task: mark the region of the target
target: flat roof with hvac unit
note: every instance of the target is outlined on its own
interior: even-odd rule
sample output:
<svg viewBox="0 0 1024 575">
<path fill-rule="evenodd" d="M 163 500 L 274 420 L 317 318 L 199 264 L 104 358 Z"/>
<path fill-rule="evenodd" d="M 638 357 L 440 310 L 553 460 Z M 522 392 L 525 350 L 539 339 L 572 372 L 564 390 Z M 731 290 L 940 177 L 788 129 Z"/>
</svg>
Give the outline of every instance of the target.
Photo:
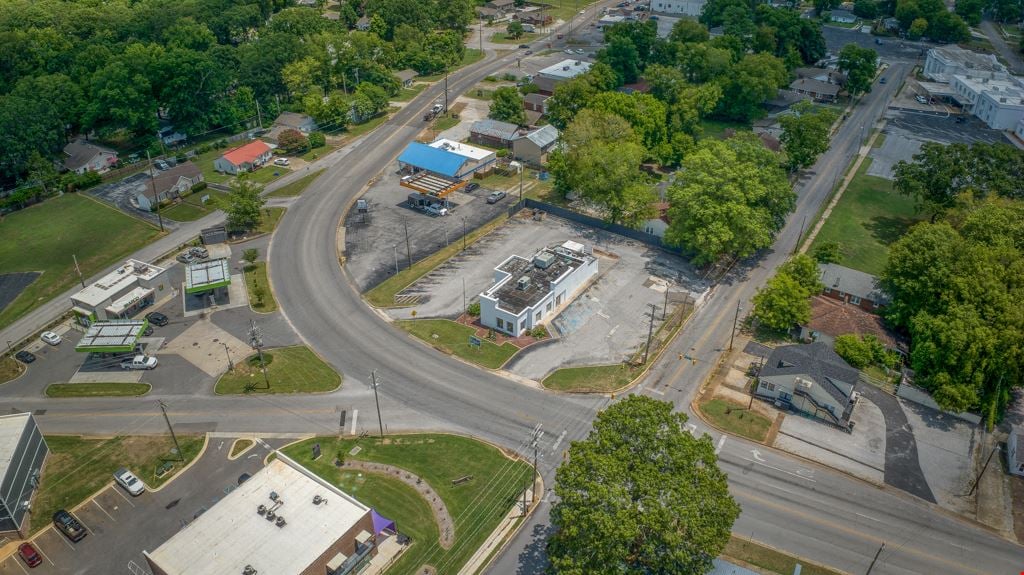
<svg viewBox="0 0 1024 575">
<path fill-rule="evenodd" d="M 203 292 L 230 285 L 231 281 L 229 265 L 227 258 L 221 258 L 189 264 L 186 269 L 185 291 L 190 294 Z"/>
<path fill-rule="evenodd" d="M 401 186 L 414 190 L 422 194 L 438 198 L 442 198 L 457 190 L 466 186 L 467 182 L 444 177 L 433 173 L 424 171 L 413 175 L 403 177 L 400 182 Z"/>
<path fill-rule="evenodd" d="M 79 352 L 114 353 L 125 353 L 134 351 L 137 343 L 148 325 L 148 320 L 143 319 L 139 320 L 121 320 L 99 321 L 91 324 L 75 349 Z"/>
</svg>

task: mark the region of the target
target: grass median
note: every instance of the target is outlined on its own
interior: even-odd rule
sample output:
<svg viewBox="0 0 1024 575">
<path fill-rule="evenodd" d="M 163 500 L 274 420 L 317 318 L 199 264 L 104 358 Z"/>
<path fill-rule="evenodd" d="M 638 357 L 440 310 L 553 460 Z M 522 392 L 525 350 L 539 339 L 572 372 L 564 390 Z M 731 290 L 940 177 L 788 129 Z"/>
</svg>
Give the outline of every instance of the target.
<svg viewBox="0 0 1024 575">
<path fill-rule="evenodd" d="M 292 197 L 300 195 L 308 186 L 311 183 L 323 173 L 324 169 L 316 171 L 297 180 L 281 187 L 268 194 L 269 197 Z"/>
<path fill-rule="evenodd" d="M 801 575 L 844 575 L 843 572 L 807 562 L 803 560 L 761 544 L 734 536 L 732 536 L 723 553 L 724 558 L 747 564 L 778 575 L 789 575 L 795 572 L 795 568 L 798 562 L 801 566 Z"/>
<path fill-rule="evenodd" d="M 9 355 L 1 357 L 0 362 L 0 383 L 5 383 L 18 377 L 24 372 L 24 366 L 19 362 Z"/>
<path fill-rule="evenodd" d="M 445 247 L 416 262 L 410 268 L 406 268 L 364 293 L 365 300 L 372 305 L 379 308 L 402 307 L 395 302 L 395 296 L 401 291 L 462 250 L 463 242 L 458 240 Z M 502 215 L 467 234 L 465 244 L 472 244 L 488 234 L 507 220 L 506 216 Z"/>
<path fill-rule="evenodd" d="M 229 457 L 233 458 L 239 455 L 253 445 L 254 441 L 250 439 L 238 439 L 232 444 L 230 452 Z"/>
<path fill-rule="evenodd" d="M 498 369 L 520 350 L 509 342 L 499 345 L 482 338 L 479 347 L 471 346 L 468 339 L 477 332 L 474 328 L 450 320 L 440 319 L 423 319 L 421 320 L 406 320 L 395 322 L 398 326 L 443 352 L 448 353 L 489 369 Z"/>
<path fill-rule="evenodd" d="M 608 392 L 616 390 L 628 385 L 639 372 L 639 369 L 623 364 L 611 365 L 562 368 L 555 371 L 545 378 L 542 383 L 546 388 L 559 391 L 578 392 Z"/>
<path fill-rule="evenodd" d="M 251 308 L 255 311 L 262 313 L 269 313 L 277 310 L 276 300 L 273 294 L 268 277 L 267 271 L 266 262 L 257 262 L 245 266 L 244 271 L 244 276 L 250 304 Z"/>
<path fill-rule="evenodd" d="M 430 564 L 440 573 L 455 573 L 483 543 L 512 506 L 514 500 L 531 481 L 532 471 L 526 463 L 509 459 L 493 446 L 465 437 L 442 434 L 419 434 L 357 441 L 353 439 L 339 440 L 333 437 L 314 438 L 285 448 L 284 453 L 328 481 L 336 485 L 389 518 L 395 519 L 401 532 L 411 537 L 412 545 L 387 572 L 396 574 L 421 573 L 423 564 Z M 382 475 L 336 468 L 333 459 L 338 453 L 344 458 L 384 463 L 405 469 L 426 481 L 441 497 L 455 524 L 455 541 L 451 549 L 445 550 L 438 545 L 438 528 L 427 502 L 413 489 L 400 481 Z M 311 446 L 319 442 L 325 456 L 312 462 Z M 469 476 L 473 479 L 454 486 L 452 481 Z M 348 453 L 357 443 L 361 449 L 354 457 Z"/>
<path fill-rule="evenodd" d="M 333 391 L 341 385 L 341 376 L 306 346 L 295 346 L 265 350 L 263 354 L 270 386 L 267 388 L 260 366 L 258 355 L 254 354 L 240 362 L 236 362 L 233 370 L 221 376 L 216 385 L 215 392 L 220 395 L 232 395 L 254 393 L 284 394 L 289 393 L 319 393 Z"/>
<path fill-rule="evenodd" d="M 174 444 L 170 436 L 122 436 L 106 439 L 95 439 L 76 436 L 46 436 L 45 440 L 50 451 L 33 504 L 32 515 L 36 519 L 32 524 L 31 532 L 36 532 L 50 524 L 49 518 L 59 509 L 72 509 L 112 480 L 113 471 L 126 466 L 150 487 L 156 487 L 168 481 L 179 470 L 198 455 L 204 442 L 203 435 L 177 435 L 182 451 L 182 457 L 172 452 Z M 158 476 L 157 470 L 170 463 L 170 470 Z"/>
<path fill-rule="evenodd" d="M 45 392 L 48 397 L 55 398 L 109 397 L 143 396 L 151 390 L 151 385 L 147 383 L 124 383 L 112 382 L 110 383 L 57 383 L 49 385 Z"/>
<path fill-rule="evenodd" d="M 764 441 L 771 426 L 772 421 L 766 417 L 750 410 L 745 406 L 718 398 L 699 404 L 699 409 L 708 420 L 716 426 L 730 433 L 742 436 L 760 442 Z"/>
</svg>

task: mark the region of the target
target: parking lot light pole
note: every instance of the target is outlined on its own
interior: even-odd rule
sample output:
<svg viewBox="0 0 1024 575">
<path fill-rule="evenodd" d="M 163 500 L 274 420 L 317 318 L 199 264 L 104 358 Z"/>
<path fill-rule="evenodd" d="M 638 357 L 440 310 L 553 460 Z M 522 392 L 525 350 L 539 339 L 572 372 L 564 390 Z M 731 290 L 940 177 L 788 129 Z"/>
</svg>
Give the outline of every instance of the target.
<svg viewBox="0 0 1024 575">
<path fill-rule="evenodd" d="M 396 275 L 397 274 L 399 270 L 398 260 L 398 256 L 397 252 L 398 246 L 396 243 L 394 246 L 395 271 Z"/>
<path fill-rule="evenodd" d="M 377 389 L 378 385 L 376 379 L 376 374 L 374 369 L 371 373 L 372 385 L 374 392 L 376 407 L 378 418 L 380 437 L 383 438 L 384 436 L 384 431 L 383 427 L 378 393 Z"/>
<path fill-rule="evenodd" d="M 10 355 L 13 356 L 14 354 L 11 340 L 7 340 L 6 342 L 8 349 Z"/>
<path fill-rule="evenodd" d="M 230 351 L 228 345 L 223 342 L 219 343 L 224 347 L 226 354 L 229 366 L 229 372 L 233 372 L 233 362 L 230 355 Z"/>
</svg>

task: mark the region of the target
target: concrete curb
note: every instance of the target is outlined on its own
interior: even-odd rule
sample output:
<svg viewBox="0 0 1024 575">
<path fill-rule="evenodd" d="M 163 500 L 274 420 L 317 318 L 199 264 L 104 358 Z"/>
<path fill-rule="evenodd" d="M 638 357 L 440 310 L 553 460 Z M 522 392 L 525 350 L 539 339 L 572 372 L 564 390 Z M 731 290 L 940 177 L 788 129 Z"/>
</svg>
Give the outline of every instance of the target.
<svg viewBox="0 0 1024 575">
<path fill-rule="evenodd" d="M 154 492 L 158 492 L 165 488 L 186 471 L 198 462 L 205 453 L 209 445 L 210 437 L 209 433 L 204 434 L 204 442 L 200 450 L 194 458 L 177 472 L 168 480 L 158 487 L 152 488 L 147 484 L 146 486 L 147 490 Z"/>
<path fill-rule="evenodd" d="M 230 445 L 227 460 L 233 461 L 241 457 L 258 445 L 254 437 L 253 439 L 245 438 L 236 438 Z M 235 445 L 240 441 L 250 441 L 249 445 L 240 451 L 232 455 Z"/>
</svg>

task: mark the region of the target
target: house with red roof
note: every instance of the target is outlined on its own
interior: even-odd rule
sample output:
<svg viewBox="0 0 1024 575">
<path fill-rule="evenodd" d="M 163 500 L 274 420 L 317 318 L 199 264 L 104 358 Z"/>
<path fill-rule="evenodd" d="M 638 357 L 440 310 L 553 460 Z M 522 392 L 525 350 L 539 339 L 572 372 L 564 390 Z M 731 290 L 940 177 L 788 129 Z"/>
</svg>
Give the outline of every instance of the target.
<svg viewBox="0 0 1024 575">
<path fill-rule="evenodd" d="M 256 140 L 245 145 L 228 150 L 220 157 L 214 161 L 214 167 L 216 171 L 233 175 L 254 170 L 269 162 L 273 154 L 271 147 L 261 140 Z"/>
</svg>

